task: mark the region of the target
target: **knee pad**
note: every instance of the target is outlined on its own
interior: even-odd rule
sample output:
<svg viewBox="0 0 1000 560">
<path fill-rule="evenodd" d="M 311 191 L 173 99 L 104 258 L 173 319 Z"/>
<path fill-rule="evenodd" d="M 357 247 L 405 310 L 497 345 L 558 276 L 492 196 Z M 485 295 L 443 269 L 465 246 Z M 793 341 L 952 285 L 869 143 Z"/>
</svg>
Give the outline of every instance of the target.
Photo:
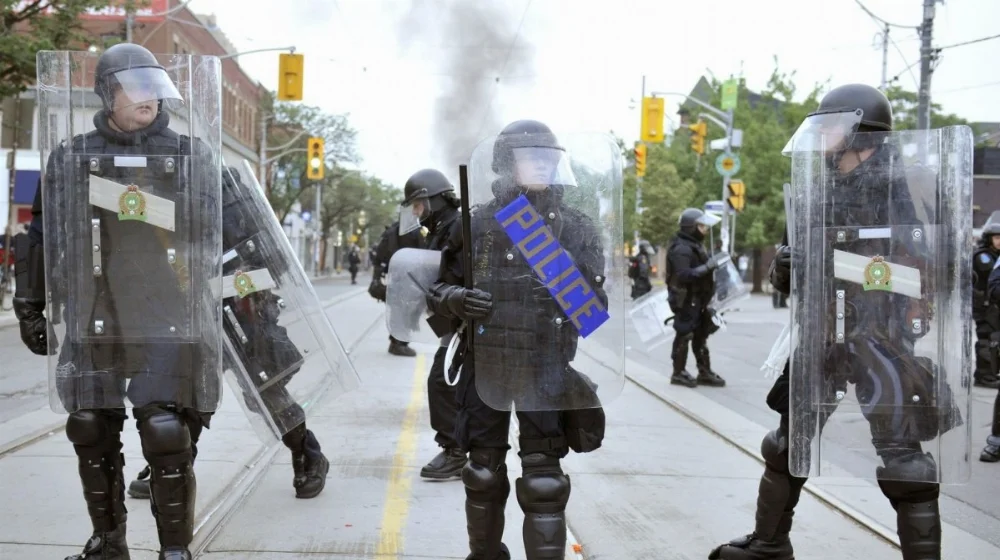
<svg viewBox="0 0 1000 560">
<path fill-rule="evenodd" d="M 768 468 L 783 473 L 788 473 L 788 439 L 786 434 L 781 429 L 777 429 L 766 434 L 761 443 L 761 454 Z"/>
<path fill-rule="evenodd" d="M 152 466 L 165 466 L 192 460 L 192 439 L 188 425 L 180 415 L 170 412 L 163 412 L 149 416 L 142 421 L 139 427 L 144 456 Z"/>
<path fill-rule="evenodd" d="M 523 476 L 516 480 L 516 495 L 520 506 L 525 513 L 558 513 L 564 511 L 568 502 L 571 489 L 570 478 L 561 471 L 558 458 L 545 455 L 541 453 L 533 453 L 524 456 L 522 460 Z"/>
<path fill-rule="evenodd" d="M 925 453 L 915 452 L 911 454 L 889 460 L 885 467 L 879 467 L 876 472 L 879 485 L 884 495 L 892 502 L 902 502 L 919 503 L 937 500 L 940 494 L 940 485 L 936 482 L 937 476 L 936 464 L 932 456 Z"/>
<path fill-rule="evenodd" d="M 78 446 L 91 447 L 97 447 L 108 443 L 111 436 L 117 436 L 123 429 L 123 420 L 110 418 L 99 411 L 91 410 L 80 410 L 69 414 L 66 425 L 66 434 L 71 443 Z"/>
<path fill-rule="evenodd" d="M 495 448 L 486 449 L 474 448 L 469 452 L 469 458 L 462 472 L 462 479 L 468 494 L 477 495 L 485 501 L 493 497 L 499 497 L 504 500 L 509 492 L 509 484 L 505 462 L 506 450 Z"/>
</svg>

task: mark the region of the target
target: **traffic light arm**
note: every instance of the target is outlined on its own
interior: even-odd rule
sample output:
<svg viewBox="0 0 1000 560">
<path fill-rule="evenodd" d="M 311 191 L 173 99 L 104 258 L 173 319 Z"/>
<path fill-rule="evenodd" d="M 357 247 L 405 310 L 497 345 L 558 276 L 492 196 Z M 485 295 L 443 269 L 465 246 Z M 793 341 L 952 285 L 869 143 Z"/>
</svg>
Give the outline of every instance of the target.
<svg viewBox="0 0 1000 560">
<path fill-rule="evenodd" d="M 263 52 L 284 51 L 288 51 L 292 54 L 294 54 L 296 47 L 291 45 L 290 47 L 272 48 L 254 49 L 256 50 L 245 51 L 229 54 L 224 55 L 217 57 L 221 60 L 232 58 L 248 54 Z"/>
<path fill-rule="evenodd" d="M 710 105 L 698 99 L 682 93 L 670 92 L 652 92 L 652 95 L 675 95 L 684 97 L 697 104 L 721 119 L 728 121 L 730 116 L 725 112 Z"/>
<path fill-rule="evenodd" d="M 281 146 L 273 147 L 268 146 L 267 149 L 268 151 L 275 150 L 281 150 L 289 147 L 295 144 L 299 141 L 301 137 L 309 132 L 306 130 L 301 130 L 292 140 Z"/>
<path fill-rule="evenodd" d="M 728 125 L 724 122 L 716 118 L 710 114 L 704 113 L 700 113 L 698 118 L 703 118 L 708 120 L 712 122 L 724 130 L 728 129 Z"/>
</svg>

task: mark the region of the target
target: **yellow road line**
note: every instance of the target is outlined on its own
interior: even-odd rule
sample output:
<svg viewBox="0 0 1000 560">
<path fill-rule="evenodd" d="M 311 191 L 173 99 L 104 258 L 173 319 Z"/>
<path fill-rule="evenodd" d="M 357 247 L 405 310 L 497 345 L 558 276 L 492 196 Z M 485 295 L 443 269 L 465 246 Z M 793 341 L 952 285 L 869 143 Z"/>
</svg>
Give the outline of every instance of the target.
<svg viewBox="0 0 1000 560">
<path fill-rule="evenodd" d="M 410 399 L 401 428 L 393 460 L 392 470 L 386 492 L 381 528 L 377 553 L 380 558 L 395 559 L 403 550 L 403 534 L 410 504 L 411 487 L 413 474 L 409 467 L 415 458 L 417 442 L 417 424 L 421 410 L 425 403 L 425 354 L 418 353 L 415 361 L 414 376 Z"/>
</svg>

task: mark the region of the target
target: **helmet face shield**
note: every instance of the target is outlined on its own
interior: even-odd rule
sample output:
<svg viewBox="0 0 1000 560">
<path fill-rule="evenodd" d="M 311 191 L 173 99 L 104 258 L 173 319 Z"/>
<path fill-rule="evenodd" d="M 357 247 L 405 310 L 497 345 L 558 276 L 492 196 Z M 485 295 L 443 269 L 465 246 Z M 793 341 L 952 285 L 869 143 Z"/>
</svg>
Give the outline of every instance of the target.
<svg viewBox="0 0 1000 560">
<path fill-rule="evenodd" d="M 518 186 L 530 190 L 542 190 L 554 185 L 577 187 L 577 182 L 571 168 L 569 158 L 563 149 L 543 147 L 520 147 L 512 149 L 513 157 L 514 178 Z"/>
<path fill-rule="evenodd" d="M 183 98 L 164 69 L 151 67 L 143 67 L 124 70 L 114 73 L 108 81 L 109 86 L 113 88 L 117 85 L 120 89 L 116 94 L 116 106 L 121 107 L 127 107 L 146 103 L 162 101 L 170 102 L 169 107 L 174 108 L 183 106 Z M 126 99 L 120 102 L 117 98 L 123 95 Z"/>
<path fill-rule="evenodd" d="M 830 154 L 846 149 L 850 138 L 856 133 L 860 125 L 863 115 L 861 110 L 855 111 L 838 111 L 812 114 L 805 119 L 782 150 L 782 155 L 789 157 L 796 152 L 801 153 L 805 152 Z"/>
<path fill-rule="evenodd" d="M 417 196 L 408 201 L 401 204 L 400 206 L 398 219 L 399 223 L 399 235 L 405 235 L 421 227 L 421 223 L 430 216 L 430 206 L 428 198 Z"/>
</svg>

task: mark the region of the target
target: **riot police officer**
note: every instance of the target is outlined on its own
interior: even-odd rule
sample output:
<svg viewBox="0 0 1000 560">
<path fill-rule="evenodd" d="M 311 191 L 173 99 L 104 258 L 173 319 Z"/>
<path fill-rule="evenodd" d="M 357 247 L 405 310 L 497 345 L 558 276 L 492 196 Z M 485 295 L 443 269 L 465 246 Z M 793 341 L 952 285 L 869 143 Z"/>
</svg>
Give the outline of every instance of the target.
<svg viewBox="0 0 1000 560">
<path fill-rule="evenodd" d="M 496 178 L 484 186 L 493 197 L 471 216 L 471 239 L 464 239 L 459 222 L 455 221 L 442 252 L 440 280 L 433 285 L 427 304 L 432 311 L 454 319 L 456 330 L 462 321 L 476 320 L 471 352 L 464 337 L 455 365 L 461 363 L 458 389 L 459 413 L 455 437 L 470 457 L 462 476 L 466 494 L 465 506 L 470 549 L 469 560 L 493 560 L 511 557 L 503 542 L 504 510 L 510 490 L 506 466 L 510 421 L 509 399 L 519 399 L 517 409 L 522 477 L 516 480 L 516 497 L 525 514 L 523 536 L 527 560 L 563 558 L 565 549 L 566 529 L 565 509 L 570 495 L 570 480 L 559 464 L 569 451 L 588 452 L 600 447 L 604 434 L 604 415 L 590 379 L 570 366 L 580 336 L 526 261 L 494 215 L 523 196 L 550 230 L 606 307 L 608 299 L 603 290 L 604 253 L 595 221 L 567 203 L 568 158 L 549 127 L 539 121 L 521 120 L 507 125 L 486 150 L 492 163 L 478 166 L 495 172 Z M 488 384 L 508 408 L 499 410 L 485 403 L 482 394 Z M 477 288 L 465 288 L 464 259 L 471 259 Z M 557 398 L 559 407 L 538 408 L 532 399 Z"/>
<path fill-rule="evenodd" d="M 399 234 L 399 223 L 398 221 L 386 227 L 374 251 L 374 256 L 372 262 L 372 278 L 368 291 L 371 297 L 382 302 L 386 302 L 386 287 L 384 282 L 392 255 L 402 248 L 423 248 L 426 231 L 418 228 L 403 235 Z M 390 335 L 388 352 L 394 355 L 408 357 L 415 357 L 416 353 L 407 342 L 399 340 Z"/>
<path fill-rule="evenodd" d="M 307 427 L 304 410 L 289 393 L 286 387 L 296 373 L 292 373 L 260 390 L 264 382 L 258 374 L 249 377 L 259 395 L 260 402 L 267 410 L 261 410 L 256 397 L 244 389 L 244 400 L 252 414 L 268 414 L 276 425 L 291 427 L 281 440 L 291 453 L 291 463 L 293 470 L 293 486 L 297 498 L 308 499 L 318 496 L 324 490 L 329 463 L 314 432 Z M 238 332 L 233 324 L 226 323 L 226 331 L 245 339 L 250 351 L 244 351 L 242 345 L 233 347 L 238 355 L 232 357 L 243 361 L 253 372 L 266 372 L 268 378 L 279 374 L 304 358 L 288 335 L 287 329 L 279 324 L 282 302 L 270 292 L 252 293 L 238 303 L 235 297 L 225 298 L 223 303 L 239 326 Z M 247 214 L 254 211 L 238 193 L 251 191 L 242 181 L 238 169 L 230 167 L 223 174 L 223 253 L 237 253 L 236 248 L 245 243 L 268 234 L 253 227 L 257 222 Z M 148 464 L 129 485 L 128 495 L 137 499 L 148 499 L 150 495 L 150 468 Z M 281 262 L 254 262 L 255 267 L 270 267 L 277 272 L 299 264 L 291 259 L 285 259 Z M 236 262 L 224 264 L 224 274 L 231 274 Z M 255 261 L 264 260 L 260 252 L 254 252 Z M 276 251 L 266 255 L 272 261 L 277 260 Z M 245 266 L 247 261 L 241 260 L 240 265 Z M 276 243 L 264 243 L 272 247 Z"/>
<path fill-rule="evenodd" d="M 185 83 L 188 98 L 181 95 L 165 70 L 145 47 L 126 43 L 107 48 L 94 65 L 93 88 L 103 107 L 93 116 L 94 129 L 40 150 L 49 154 L 41 190 L 36 194 L 27 250 L 17 253 L 19 276 L 14 303 L 24 343 L 34 354 L 49 355 L 52 385 L 67 416 L 66 433 L 79 459 L 79 474 L 94 531 L 81 553 L 69 559 L 128 559 L 121 434 L 126 418 L 126 396 L 133 406 L 144 457 L 151 466 L 151 507 L 157 528 L 161 560 L 191 559 L 196 486 L 193 465 L 197 442 L 221 396 L 221 343 L 218 310 L 201 305 L 218 292 L 210 279 L 219 277 L 221 182 L 219 163 L 222 145 L 210 135 L 196 137 L 219 121 L 209 101 L 198 107 L 201 91 L 218 98 L 217 58 L 186 57 L 194 76 L 203 83 Z M 66 53 L 38 53 L 39 83 L 56 83 L 78 67 L 65 66 Z M 70 111 L 88 99 L 54 89 L 41 93 L 41 110 Z M 188 136 L 171 130 L 168 107 L 175 103 L 190 104 Z M 48 299 L 49 322 L 43 314 Z M 71 75 L 72 84 L 84 78 Z"/>
<path fill-rule="evenodd" d="M 628 272 L 628 276 L 633 282 L 631 294 L 632 299 L 634 300 L 648 293 L 653 289 L 650 280 L 651 266 L 651 259 L 655 254 L 655 250 L 647 240 L 641 240 L 638 246 L 638 251 L 636 255 L 630 258 L 630 263 Z"/>
<path fill-rule="evenodd" d="M 671 383 L 695 388 L 698 384 L 720 387 L 725 386 L 725 380 L 711 370 L 710 357 L 707 342 L 709 336 L 718 329 L 713 320 L 712 311 L 707 307 L 715 291 L 714 270 L 729 257 L 727 253 L 719 252 L 710 257 L 704 247 L 705 234 L 720 220 L 696 208 L 688 208 L 683 211 L 679 219 L 679 231 L 672 241 L 667 253 L 668 263 L 668 301 L 674 314 L 673 325 L 676 332 L 671 355 L 673 368 Z M 698 370 L 697 379 L 686 371 L 689 343 L 693 350 Z"/>
<path fill-rule="evenodd" d="M 992 463 L 1000 461 L 1000 391 L 999 389 L 994 402 L 992 414 L 991 432 L 987 439 L 986 445 L 980 455 L 980 461 Z M 987 291 L 986 295 L 989 303 L 989 314 L 995 313 L 1000 306 L 1000 268 L 995 264 L 988 276 Z M 1000 232 L 996 227 L 997 223 L 993 222 L 984 228 L 983 237 L 987 239 L 987 231 Z M 974 267 L 983 254 L 978 252 L 973 258 Z M 994 240 L 998 239 L 995 233 L 991 233 L 989 237 Z M 977 321 L 977 335 L 980 329 Z M 991 330 L 991 334 L 998 331 Z M 974 291 L 974 298 L 977 292 Z"/>
<path fill-rule="evenodd" d="M 984 226 L 980 240 L 973 254 L 973 319 L 976 325 L 976 364 L 973 381 L 976 386 L 996 389 L 1000 387 L 1000 350 L 997 346 L 1000 342 L 1000 308 L 987 297 L 988 279 L 1000 252 L 1000 223 L 990 222 Z"/>
<path fill-rule="evenodd" d="M 912 245 L 912 257 L 920 254 L 909 234 L 919 222 L 899 151 L 892 142 L 892 110 L 889 102 L 879 89 L 854 83 L 830 91 L 788 144 L 802 143 L 802 151 L 825 152 L 824 184 L 802 186 L 816 190 L 823 186 L 824 223 L 815 227 L 878 227 L 900 224 L 907 233 L 896 247 L 904 252 Z M 875 407 L 865 413 L 872 431 L 864 430 L 884 465 L 875 468 L 879 486 L 897 513 L 897 528 L 903 560 L 940 559 L 941 537 L 937 467 L 931 454 L 922 452 L 920 441 L 928 441 L 962 423 L 955 413 L 940 414 L 933 408 L 923 419 L 916 400 L 896 403 L 884 393 L 877 404 L 891 412 L 878 412 Z M 836 402 L 846 391 L 846 382 L 854 383 L 859 402 L 865 402 L 875 394 L 871 380 L 889 387 L 893 378 L 918 394 L 932 393 L 936 367 L 913 355 L 913 341 L 902 328 L 886 337 L 884 331 L 903 321 L 907 329 L 922 325 L 904 318 L 911 310 L 904 306 L 883 303 L 889 299 L 898 304 L 900 295 L 885 291 L 863 292 L 859 283 L 853 284 L 837 283 L 848 311 L 838 338 L 854 348 L 875 350 L 854 355 L 840 353 L 846 348 L 827 341 L 799 340 L 795 352 L 803 359 L 818 351 L 823 371 L 817 372 L 824 402 Z M 807 387 L 799 391 L 809 397 L 790 392 L 789 362 L 767 396 L 767 405 L 781 416 L 778 428 L 765 436 L 761 449 L 766 468 L 759 485 L 754 532 L 711 550 L 710 560 L 790 560 L 795 556 L 789 535 L 796 506 L 806 479 L 790 473 L 790 445 L 809 446 L 809 441 L 797 441 L 789 432 L 789 416 L 804 407 L 816 418 L 811 405 L 816 394 Z M 787 231 L 770 268 L 770 281 L 777 291 L 790 294 L 793 254 Z M 855 237 L 846 240 L 843 250 L 887 255 L 888 239 Z M 913 416 L 914 434 L 892 429 L 893 423 L 885 418 L 898 418 L 900 410 Z M 812 434 L 820 433 L 833 411 L 826 407 L 818 419 L 797 428 Z M 951 410 L 949 386 L 941 383 L 938 398 L 944 410 Z M 828 134 L 835 138 L 817 150 L 818 134 Z M 812 273 L 808 277 L 825 282 L 834 276 Z M 871 342 L 874 337 L 891 347 L 885 350 Z M 832 290 L 821 290 L 817 297 L 834 297 Z M 825 314 L 825 309 L 809 306 L 809 312 Z M 796 261 L 796 274 L 807 264 Z M 809 371 L 796 371 L 795 376 L 809 376 Z M 808 258 L 839 258 L 831 254 Z M 806 446 L 794 452 L 808 453 Z"/>
<path fill-rule="evenodd" d="M 426 229 L 425 249 L 439 251 L 444 248 L 454 225 L 461 223 L 460 202 L 454 191 L 454 187 L 443 173 L 434 169 L 424 169 L 413 174 L 404 185 L 404 198 L 400 211 L 400 234 L 407 235 L 408 230 Z M 442 449 L 420 472 L 421 477 L 434 480 L 446 480 L 460 477 L 468 457 L 455 440 L 454 435 L 457 412 L 455 388 L 448 385 L 445 379 L 444 364 L 448 346 L 440 346 L 436 352 L 427 381 L 427 393 L 431 427 L 436 433 L 435 440 Z"/>
</svg>

